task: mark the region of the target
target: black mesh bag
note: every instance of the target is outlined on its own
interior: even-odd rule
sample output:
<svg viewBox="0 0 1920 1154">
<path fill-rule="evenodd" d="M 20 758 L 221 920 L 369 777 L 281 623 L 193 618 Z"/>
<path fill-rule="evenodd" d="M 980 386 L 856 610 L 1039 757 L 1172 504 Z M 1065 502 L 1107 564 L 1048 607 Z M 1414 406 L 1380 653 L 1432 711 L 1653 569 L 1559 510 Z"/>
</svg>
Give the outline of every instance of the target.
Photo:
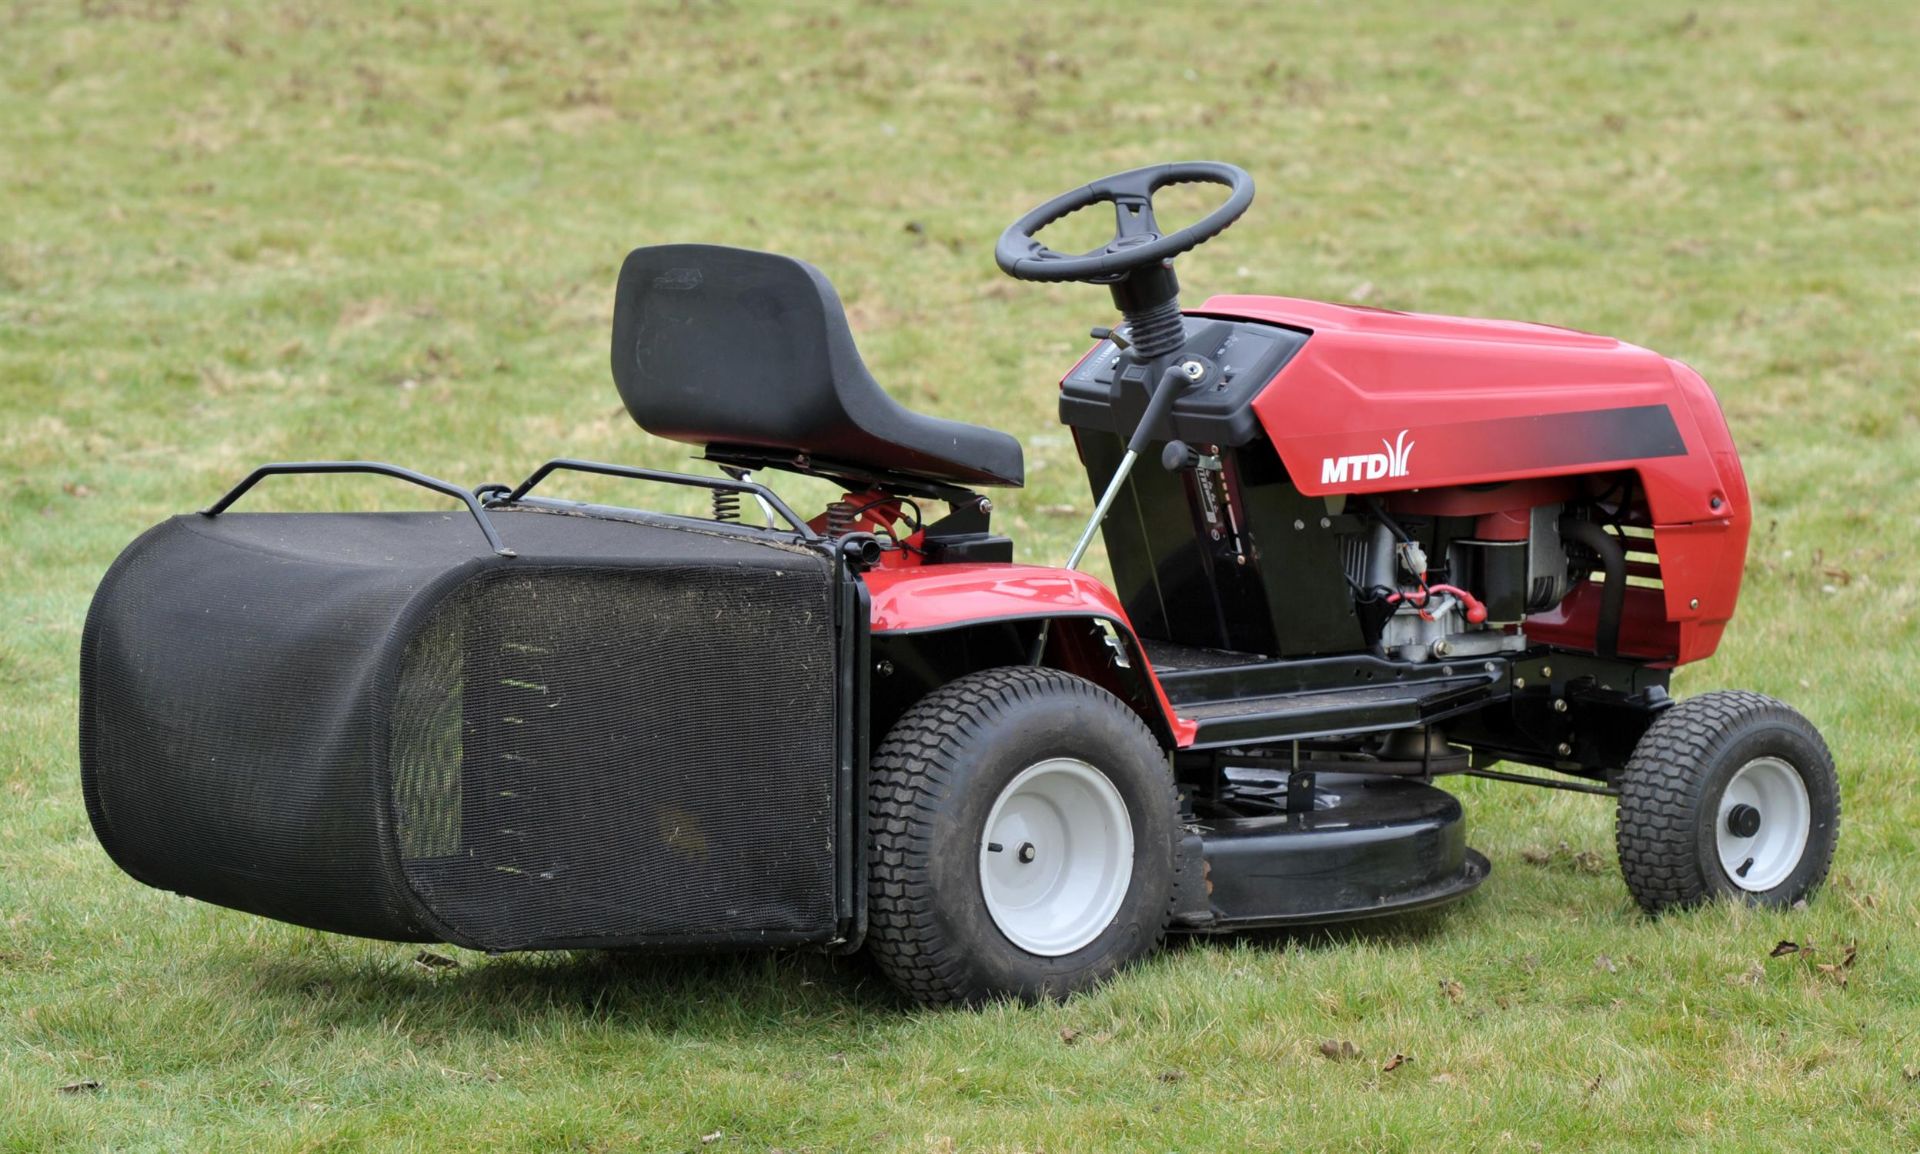
<svg viewBox="0 0 1920 1154">
<path fill-rule="evenodd" d="M 187 515 L 156 525 L 126 550 L 103 579 L 88 616 L 81 653 L 80 746 L 85 803 L 100 841 L 122 869 L 146 884 L 309 927 L 395 941 L 444 941 L 491 950 L 633 945 L 722 946 L 827 941 L 844 927 L 841 724 L 839 586 L 831 561 L 801 546 L 656 518 L 598 517 L 521 509 L 491 514 L 517 558 L 486 553 L 470 518 L 427 513 Z"/>
</svg>

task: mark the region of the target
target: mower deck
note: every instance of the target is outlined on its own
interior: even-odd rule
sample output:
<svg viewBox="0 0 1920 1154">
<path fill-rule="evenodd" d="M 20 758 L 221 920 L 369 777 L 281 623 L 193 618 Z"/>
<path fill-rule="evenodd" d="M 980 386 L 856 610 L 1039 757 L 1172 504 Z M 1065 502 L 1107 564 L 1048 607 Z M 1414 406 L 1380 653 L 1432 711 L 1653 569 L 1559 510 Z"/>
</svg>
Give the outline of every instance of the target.
<svg viewBox="0 0 1920 1154">
<path fill-rule="evenodd" d="M 1287 813 L 1287 776 L 1273 771 L 1234 770 L 1235 791 L 1245 807 L 1266 803 L 1281 811 L 1201 820 L 1212 920 L 1192 927 L 1204 932 L 1344 921 L 1410 911 L 1462 898 L 1483 881 L 1490 869 L 1486 858 L 1466 846 L 1462 806 L 1445 790 L 1406 780 L 1347 774 L 1320 773 L 1311 788 L 1312 809 Z"/>
</svg>

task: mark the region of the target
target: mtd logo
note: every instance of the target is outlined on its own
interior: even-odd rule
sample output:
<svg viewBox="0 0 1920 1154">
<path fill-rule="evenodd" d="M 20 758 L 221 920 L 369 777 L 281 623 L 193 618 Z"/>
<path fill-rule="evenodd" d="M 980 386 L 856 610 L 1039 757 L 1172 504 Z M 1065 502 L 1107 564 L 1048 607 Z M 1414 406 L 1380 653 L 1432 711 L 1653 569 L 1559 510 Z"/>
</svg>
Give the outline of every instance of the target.
<svg viewBox="0 0 1920 1154">
<path fill-rule="evenodd" d="M 1407 440 L 1407 430 L 1402 430 L 1393 444 L 1381 439 L 1386 453 L 1361 454 L 1323 459 L 1321 485 L 1345 484 L 1350 481 L 1377 480 L 1386 477 L 1403 477 L 1408 475 L 1408 458 L 1415 443 Z"/>
</svg>

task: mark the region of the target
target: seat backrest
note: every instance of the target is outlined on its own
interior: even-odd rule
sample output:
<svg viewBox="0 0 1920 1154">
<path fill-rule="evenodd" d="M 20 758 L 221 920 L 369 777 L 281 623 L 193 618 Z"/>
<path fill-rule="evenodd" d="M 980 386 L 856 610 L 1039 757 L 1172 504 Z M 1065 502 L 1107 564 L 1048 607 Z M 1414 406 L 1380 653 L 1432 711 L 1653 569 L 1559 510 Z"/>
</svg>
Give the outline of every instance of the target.
<svg viewBox="0 0 1920 1154">
<path fill-rule="evenodd" d="M 620 274 L 613 324 L 612 369 L 621 397 L 638 424 L 656 435 L 701 445 L 800 453 L 870 469 L 960 484 L 1020 484 L 1023 473 L 1019 442 L 1004 433 L 908 412 L 892 400 L 870 376 L 860 358 L 837 294 L 821 272 L 803 261 L 775 254 L 717 246 L 684 244 L 638 248 L 629 255 Z"/>
</svg>

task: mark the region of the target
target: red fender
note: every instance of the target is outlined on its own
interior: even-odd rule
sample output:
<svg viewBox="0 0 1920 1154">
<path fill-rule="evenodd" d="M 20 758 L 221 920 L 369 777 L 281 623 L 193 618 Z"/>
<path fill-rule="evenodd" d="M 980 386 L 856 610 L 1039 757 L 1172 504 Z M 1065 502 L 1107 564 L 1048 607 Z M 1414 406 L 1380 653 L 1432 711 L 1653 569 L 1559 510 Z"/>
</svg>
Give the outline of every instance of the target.
<svg viewBox="0 0 1920 1154">
<path fill-rule="evenodd" d="M 997 563 L 973 563 L 873 570 L 862 576 L 871 596 L 871 628 L 875 634 L 935 630 L 981 623 L 1023 619 L 1103 619 L 1112 623 L 1147 676 L 1166 726 L 1180 747 L 1192 743 L 1197 723 L 1177 717 L 1116 595 L 1095 579 L 1078 571 L 1043 566 Z"/>
</svg>

